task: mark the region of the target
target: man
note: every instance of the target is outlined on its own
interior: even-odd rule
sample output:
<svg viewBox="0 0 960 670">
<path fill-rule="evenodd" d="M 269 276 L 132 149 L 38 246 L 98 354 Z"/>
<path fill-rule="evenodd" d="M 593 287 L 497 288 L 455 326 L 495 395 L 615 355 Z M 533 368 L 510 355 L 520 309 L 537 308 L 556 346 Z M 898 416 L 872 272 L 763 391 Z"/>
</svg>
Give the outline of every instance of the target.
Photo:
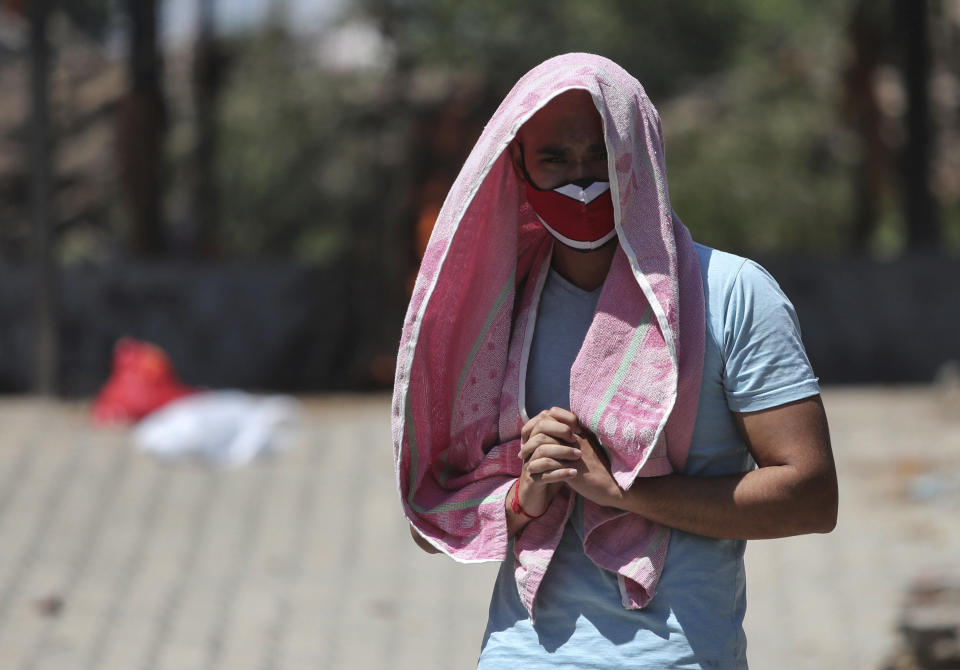
<svg viewBox="0 0 960 670">
<path fill-rule="evenodd" d="M 837 486 L 826 421 L 792 307 L 772 278 L 753 262 L 694 244 L 669 205 L 659 120 L 638 82 L 606 58 L 571 53 L 546 62 L 521 79 L 493 117 L 447 199 L 418 280 L 401 343 L 394 408 L 394 437 L 401 495 L 414 538 L 427 551 L 443 551 L 461 561 L 504 560 L 492 599 L 479 667 L 622 667 L 743 668 L 745 663 L 743 541 L 831 530 L 836 522 Z"/>
</svg>

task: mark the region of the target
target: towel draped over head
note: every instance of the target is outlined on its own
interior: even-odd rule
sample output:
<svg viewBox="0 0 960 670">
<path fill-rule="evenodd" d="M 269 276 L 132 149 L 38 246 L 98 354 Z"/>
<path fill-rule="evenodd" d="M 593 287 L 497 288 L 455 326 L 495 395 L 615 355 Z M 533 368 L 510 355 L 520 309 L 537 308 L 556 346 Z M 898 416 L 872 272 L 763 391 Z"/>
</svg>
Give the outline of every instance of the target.
<svg viewBox="0 0 960 670">
<path fill-rule="evenodd" d="M 506 149 L 523 124 L 556 95 L 575 88 L 590 93 L 602 120 L 619 243 L 582 347 L 570 371 L 570 408 L 604 446 L 615 481 L 626 490 L 639 478 L 681 471 L 687 455 L 697 409 L 704 350 L 704 302 L 698 262 L 689 233 L 673 212 L 668 196 L 660 119 L 639 82 L 611 60 L 588 54 L 569 54 L 552 58 L 527 73 L 509 93 L 484 130 L 444 202 L 423 259 L 401 335 L 392 408 L 392 427 L 397 483 L 405 515 L 425 539 L 461 563 L 504 559 L 509 548 L 503 499 L 521 470 L 519 433 L 525 421 L 524 378 L 540 292 L 549 267 L 553 241 L 529 206 Z M 640 609 L 652 599 L 665 560 L 670 530 L 636 515 L 584 501 L 584 551 L 596 564 L 618 574 L 623 607 Z M 513 542 L 520 599 L 532 616 L 536 594 L 576 499 L 565 487 L 539 519 L 531 520 Z"/>
</svg>

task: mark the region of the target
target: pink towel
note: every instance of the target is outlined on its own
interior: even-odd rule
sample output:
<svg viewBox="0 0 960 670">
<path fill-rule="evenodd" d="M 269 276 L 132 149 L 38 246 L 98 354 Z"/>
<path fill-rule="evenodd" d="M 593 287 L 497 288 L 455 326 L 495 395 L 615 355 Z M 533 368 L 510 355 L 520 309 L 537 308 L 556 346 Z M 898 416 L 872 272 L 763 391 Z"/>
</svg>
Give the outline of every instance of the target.
<svg viewBox="0 0 960 670">
<path fill-rule="evenodd" d="M 619 243 L 591 325 L 571 371 L 570 409 L 594 432 L 607 451 L 615 480 L 626 490 L 639 478 L 678 472 L 684 465 L 696 416 L 704 348 L 704 305 L 699 267 L 690 235 L 669 204 L 660 118 L 637 80 L 610 60 L 587 54 L 568 54 L 548 60 L 525 75 L 510 92 L 487 125 L 446 198 L 422 262 L 404 324 L 395 379 L 392 424 L 397 482 L 405 515 L 429 542 L 462 563 L 505 559 L 508 544 L 503 498 L 519 473 L 519 432 L 527 417 L 524 408 L 524 376 L 540 293 L 549 267 L 553 240 L 536 218 L 513 171 L 507 147 L 525 121 L 559 93 L 575 88 L 589 91 L 602 118 Z M 666 556 L 670 530 L 638 516 L 584 501 L 585 553 L 597 564 L 619 574 L 623 607 L 642 608 L 652 599 Z M 544 516 L 530 522 L 515 540 L 516 580 L 522 602 L 533 616 L 536 594 L 575 501 L 570 489 L 556 496 Z"/>
</svg>

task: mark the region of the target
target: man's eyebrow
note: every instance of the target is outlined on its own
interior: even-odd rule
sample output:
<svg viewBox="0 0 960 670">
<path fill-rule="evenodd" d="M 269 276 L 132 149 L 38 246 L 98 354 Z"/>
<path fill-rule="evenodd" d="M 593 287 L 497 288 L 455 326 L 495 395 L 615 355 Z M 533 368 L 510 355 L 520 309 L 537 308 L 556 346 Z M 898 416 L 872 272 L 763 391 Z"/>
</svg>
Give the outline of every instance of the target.
<svg viewBox="0 0 960 670">
<path fill-rule="evenodd" d="M 563 155 L 570 152 L 561 146 L 555 145 L 546 145 L 538 148 L 535 152 L 539 155 L 545 155 L 556 156 Z"/>
<path fill-rule="evenodd" d="M 535 153 L 538 155 L 557 156 L 562 156 L 569 153 L 569 149 L 559 145 L 545 145 L 537 149 Z M 606 147 L 605 143 L 595 143 L 588 147 L 588 151 L 595 153 L 606 153 Z"/>
</svg>

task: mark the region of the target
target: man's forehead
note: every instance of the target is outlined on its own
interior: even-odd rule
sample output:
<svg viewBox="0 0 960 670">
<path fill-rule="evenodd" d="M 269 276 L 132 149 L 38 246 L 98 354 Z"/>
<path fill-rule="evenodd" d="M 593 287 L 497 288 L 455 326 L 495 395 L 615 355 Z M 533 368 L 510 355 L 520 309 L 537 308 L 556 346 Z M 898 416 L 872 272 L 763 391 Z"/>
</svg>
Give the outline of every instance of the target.
<svg viewBox="0 0 960 670">
<path fill-rule="evenodd" d="M 589 92 L 580 88 L 560 93 L 549 101 L 521 126 L 517 135 L 522 141 L 530 140 L 546 143 L 558 141 L 572 133 L 581 135 L 602 133 L 602 120 Z"/>
</svg>

